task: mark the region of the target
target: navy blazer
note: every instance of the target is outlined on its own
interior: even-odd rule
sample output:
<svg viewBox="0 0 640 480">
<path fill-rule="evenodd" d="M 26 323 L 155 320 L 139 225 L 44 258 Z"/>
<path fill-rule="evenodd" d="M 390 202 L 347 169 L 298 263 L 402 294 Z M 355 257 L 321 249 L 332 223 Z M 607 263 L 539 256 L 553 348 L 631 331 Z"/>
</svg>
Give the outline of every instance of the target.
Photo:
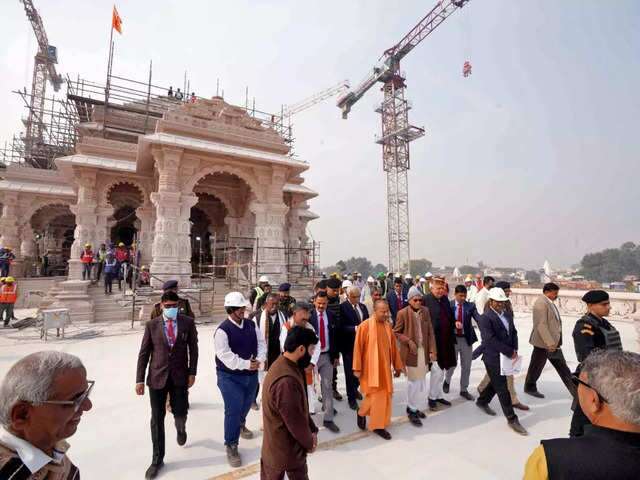
<svg viewBox="0 0 640 480">
<path fill-rule="evenodd" d="M 388 302 L 391 315 L 394 325 L 395 323 L 396 317 L 399 310 L 397 307 L 397 300 L 398 298 L 395 290 L 391 290 L 387 295 L 387 302 Z M 402 295 L 402 308 L 400 309 L 407 307 L 408 303 L 405 292 L 403 290 Z"/>
<path fill-rule="evenodd" d="M 329 340 L 329 353 L 332 361 L 339 358 L 339 346 L 337 343 L 338 337 L 337 333 L 338 327 L 335 317 L 332 313 L 325 309 L 325 316 L 328 320 Z M 316 348 L 320 348 L 320 338 L 318 317 L 315 307 L 311 313 L 310 319 L 309 321 L 314 328 L 315 332 L 318 337 L 318 343 Z"/>
<path fill-rule="evenodd" d="M 486 313 L 480 317 L 479 325 L 482 339 L 482 343 L 481 347 L 483 355 L 483 361 L 488 365 L 500 368 L 500 355 L 501 353 L 509 357 L 513 355 L 514 351 L 518 351 L 518 339 L 517 332 L 512 316 L 505 315 L 508 321 L 509 327 L 509 331 L 506 330 L 500 318 L 492 309 L 488 309 Z"/>
<path fill-rule="evenodd" d="M 472 318 L 479 322 L 480 316 L 474 303 L 466 301 L 463 304 L 463 334 L 469 346 L 478 341 L 476 333 L 471 320 Z M 456 321 L 458 320 L 457 316 L 458 314 L 456 306 L 456 300 L 451 300 L 451 307 Z"/>
<path fill-rule="evenodd" d="M 351 352 L 354 346 L 356 331 L 356 327 L 360 324 L 360 320 L 352 305 L 348 300 L 340 304 L 340 325 L 338 326 L 339 346 L 341 352 Z M 362 321 L 366 320 L 369 316 L 367 307 L 362 303 L 358 303 L 363 316 Z"/>
</svg>

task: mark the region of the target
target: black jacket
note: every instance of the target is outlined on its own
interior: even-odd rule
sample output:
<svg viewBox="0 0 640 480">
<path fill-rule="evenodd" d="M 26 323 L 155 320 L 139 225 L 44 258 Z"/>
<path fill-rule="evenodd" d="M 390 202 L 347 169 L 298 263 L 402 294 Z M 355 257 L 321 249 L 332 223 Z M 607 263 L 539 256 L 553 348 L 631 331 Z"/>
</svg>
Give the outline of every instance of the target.
<svg viewBox="0 0 640 480">
<path fill-rule="evenodd" d="M 451 306 L 447 297 L 436 298 L 433 294 L 429 293 L 423 297 L 423 304 L 429 311 L 436 339 L 438 364 L 441 369 L 447 369 L 456 366 L 457 362 L 455 350 L 456 339 L 455 328 L 455 320 Z M 444 308 L 444 314 L 448 320 L 448 327 L 443 321 L 441 317 L 441 312 Z"/>
<path fill-rule="evenodd" d="M 499 368 L 500 366 L 500 353 L 510 357 L 518 348 L 518 339 L 517 332 L 512 316 L 505 315 L 508 321 L 509 327 L 509 331 L 506 330 L 501 320 L 494 310 L 488 309 L 486 313 L 480 317 L 479 325 L 481 334 L 482 342 L 483 361 L 487 364 Z"/>
<path fill-rule="evenodd" d="M 469 346 L 478 341 L 476 333 L 472 323 L 472 318 L 479 322 L 480 316 L 474 303 L 465 301 L 463 304 L 463 334 Z M 456 322 L 457 320 L 456 300 L 451 300 L 451 306 Z"/>
<path fill-rule="evenodd" d="M 340 322 L 338 331 L 340 351 L 349 353 L 353 351 L 357 326 L 361 323 L 359 318 L 351 303 L 349 301 L 341 302 L 340 309 Z M 368 309 L 363 303 L 358 303 L 363 316 L 362 321 L 366 320 L 369 316 Z"/>
<path fill-rule="evenodd" d="M 337 336 L 338 324 L 333 314 L 329 310 L 325 310 L 325 318 L 328 319 L 329 341 L 329 353 L 332 361 L 339 358 L 339 346 L 337 343 Z M 319 340 L 315 348 L 321 348 L 320 341 L 319 321 L 318 320 L 317 311 L 314 309 L 311 314 L 310 321 L 311 324 L 314 328 Z"/>
</svg>

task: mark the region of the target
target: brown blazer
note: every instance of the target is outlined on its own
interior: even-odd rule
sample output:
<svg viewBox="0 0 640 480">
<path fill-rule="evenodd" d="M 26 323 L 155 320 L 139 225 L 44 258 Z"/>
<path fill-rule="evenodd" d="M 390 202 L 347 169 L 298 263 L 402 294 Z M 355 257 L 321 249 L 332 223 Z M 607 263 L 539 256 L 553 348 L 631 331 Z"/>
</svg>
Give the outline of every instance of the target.
<svg viewBox="0 0 640 480">
<path fill-rule="evenodd" d="M 418 364 L 418 359 L 417 354 L 410 353 L 409 342 L 411 340 L 417 343 L 415 324 L 412 320 L 411 306 L 407 306 L 398 312 L 393 330 L 400 344 L 399 352 L 404 364 L 415 368 Z M 427 365 L 432 362 L 431 355 L 437 356 L 437 350 L 434 331 L 430 316 L 429 310 L 425 307 L 420 307 L 422 321 L 421 325 L 422 333 L 422 343 L 425 354 L 425 362 Z"/>
<path fill-rule="evenodd" d="M 177 321 L 178 328 L 176 342 L 172 349 L 170 349 L 164 332 L 163 316 L 159 316 L 146 323 L 138 358 L 136 379 L 136 383 L 144 382 L 145 373 L 148 364 L 147 386 L 154 389 L 161 389 L 165 387 L 169 376 L 175 386 L 187 386 L 189 376 L 197 374 L 198 352 L 198 341 L 195 323 L 192 318 L 178 314 Z"/>
<path fill-rule="evenodd" d="M 561 347 L 561 334 L 562 328 L 561 321 L 556 314 L 552 305 L 546 296 L 542 295 L 535 300 L 533 307 L 533 327 L 529 342 L 536 347 L 545 349 Z"/>
</svg>

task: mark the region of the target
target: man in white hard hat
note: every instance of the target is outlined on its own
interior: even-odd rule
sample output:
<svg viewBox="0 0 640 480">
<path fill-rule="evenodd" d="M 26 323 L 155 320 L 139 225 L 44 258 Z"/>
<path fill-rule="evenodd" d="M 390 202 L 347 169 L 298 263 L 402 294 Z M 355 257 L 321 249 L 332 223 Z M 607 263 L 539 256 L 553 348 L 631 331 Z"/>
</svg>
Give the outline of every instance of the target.
<svg viewBox="0 0 640 480">
<path fill-rule="evenodd" d="M 504 414 L 507 419 L 509 427 L 519 434 L 524 435 L 528 434 L 525 428 L 520 424 L 517 416 L 514 411 L 510 393 L 508 389 L 506 376 L 502 374 L 502 364 L 506 365 L 509 360 L 516 361 L 518 357 L 518 336 L 512 317 L 505 314 L 506 305 L 509 300 L 503 289 L 495 287 L 490 290 L 486 312 L 480 318 L 479 323 L 482 341 L 483 361 L 490 380 L 489 384 L 481 393 L 476 402 L 477 406 L 489 415 L 495 416 L 496 412 L 490 408 L 489 404 L 495 395 L 497 395 Z"/>
<path fill-rule="evenodd" d="M 340 296 L 340 303 L 347 301 L 348 295 L 347 293 L 349 288 L 353 287 L 353 283 L 349 280 L 344 280 L 342 283 L 341 287 Z"/>
<path fill-rule="evenodd" d="M 475 301 L 478 291 L 477 287 L 474 284 L 472 275 L 468 274 L 465 278 L 464 283 L 465 288 L 466 286 L 467 292 L 467 296 L 466 301 L 471 303 L 475 303 Z"/>
<path fill-rule="evenodd" d="M 257 305 L 258 300 L 265 294 L 268 286 L 270 286 L 269 278 L 265 275 L 261 275 L 258 280 L 258 285 L 252 289 L 249 300 L 249 305 L 253 311 L 256 311 L 260 308 Z"/>
<path fill-rule="evenodd" d="M 248 439 L 253 438 L 253 433 L 245 427 L 246 417 L 254 400 L 258 384 L 258 368 L 265 362 L 267 349 L 265 339 L 254 322 L 244 318 L 245 310 L 249 303 L 240 292 L 230 292 L 225 296 L 224 305 L 228 318 L 219 325 L 214 334 L 214 342 L 217 384 L 223 396 L 225 408 L 224 437 L 228 462 L 233 467 L 239 467 L 242 463 L 238 450 L 239 438 Z"/>
</svg>

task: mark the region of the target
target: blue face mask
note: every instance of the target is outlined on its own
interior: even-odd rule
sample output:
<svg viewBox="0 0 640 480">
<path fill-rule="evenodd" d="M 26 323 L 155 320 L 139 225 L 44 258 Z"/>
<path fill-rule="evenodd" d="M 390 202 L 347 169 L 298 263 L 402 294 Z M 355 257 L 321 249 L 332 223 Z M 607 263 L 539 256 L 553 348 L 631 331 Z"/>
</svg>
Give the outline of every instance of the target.
<svg viewBox="0 0 640 480">
<path fill-rule="evenodd" d="M 178 312 L 178 307 L 164 307 L 163 310 L 164 315 L 169 319 L 175 320 L 177 316 Z"/>
</svg>

